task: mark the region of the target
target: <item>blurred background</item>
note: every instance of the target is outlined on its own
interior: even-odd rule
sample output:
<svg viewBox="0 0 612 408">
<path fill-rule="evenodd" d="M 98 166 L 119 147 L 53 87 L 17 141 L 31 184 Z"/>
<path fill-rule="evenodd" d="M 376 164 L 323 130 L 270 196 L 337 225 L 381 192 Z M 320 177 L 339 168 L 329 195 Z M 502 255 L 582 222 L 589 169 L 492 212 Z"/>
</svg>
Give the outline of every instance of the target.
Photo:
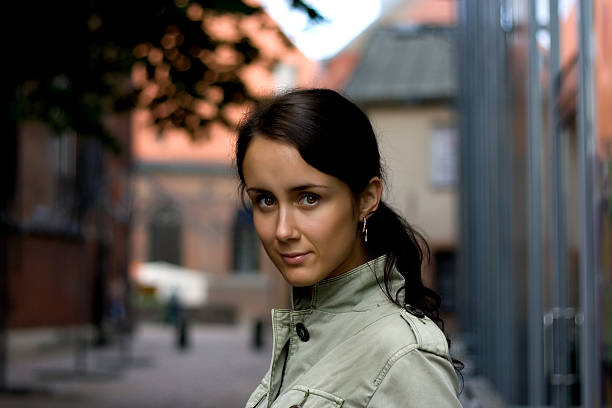
<svg viewBox="0 0 612 408">
<path fill-rule="evenodd" d="M 268 368 L 271 346 L 269 308 L 289 306 L 289 288 L 266 257 L 254 231 L 250 214 L 241 207 L 232 156 L 236 124 L 256 101 L 281 90 L 299 87 L 329 87 L 341 92 L 360 105 L 373 121 L 388 170 L 387 200 L 427 237 L 434 252 L 423 272 L 426 283 L 442 295 L 442 314 L 452 341 L 451 352 L 465 363 L 462 401 L 465 407 L 612 407 L 612 17 L 611 0 L 260 0 L 137 0 L 136 1 L 22 2 L 6 6 L 5 67 L 8 72 L 0 153 L 0 407 L 241 407 Z"/>
</svg>

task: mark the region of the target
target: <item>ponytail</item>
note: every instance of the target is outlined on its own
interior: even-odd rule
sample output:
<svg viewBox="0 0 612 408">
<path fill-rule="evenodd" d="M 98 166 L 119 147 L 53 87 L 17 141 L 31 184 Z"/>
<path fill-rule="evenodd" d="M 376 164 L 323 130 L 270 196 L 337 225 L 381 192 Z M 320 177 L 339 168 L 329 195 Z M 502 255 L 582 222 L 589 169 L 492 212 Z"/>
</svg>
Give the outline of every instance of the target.
<svg viewBox="0 0 612 408">
<path fill-rule="evenodd" d="M 402 307 L 408 304 L 421 310 L 439 325 L 441 324 L 438 311 L 441 300 L 439 295 L 431 289 L 424 286 L 421 277 L 421 268 L 424 258 L 429 262 L 431 255 L 430 249 L 424 237 L 403 218 L 385 203 L 381 202 L 368 221 L 368 233 L 369 237 L 366 247 L 373 258 L 387 254 L 383 280 L 385 290 L 390 300 Z M 393 294 L 390 285 L 392 271 L 395 267 L 404 278 L 404 285 Z M 399 296 L 403 290 L 404 298 L 402 303 Z"/>
<path fill-rule="evenodd" d="M 439 315 L 441 299 L 437 293 L 423 284 L 421 276 L 421 268 L 425 257 L 429 264 L 431 257 L 431 251 L 423 235 L 414 228 L 400 215 L 385 203 L 381 201 L 376 211 L 370 216 L 368 224 L 368 241 L 365 246 L 373 258 L 387 254 L 383 278 L 384 292 L 393 303 L 412 312 L 416 308 L 420 310 L 439 326 L 445 335 L 449 348 L 451 343 L 450 339 L 444 330 L 444 324 Z M 404 284 L 393 293 L 391 286 L 391 275 L 394 268 L 404 277 Z M 453 358 L 452 360 L 456 371 L 461 375 L 462 362 Z M 405 293 L 403 299 L 399 298 L 401 292 Z"/>
</svg>

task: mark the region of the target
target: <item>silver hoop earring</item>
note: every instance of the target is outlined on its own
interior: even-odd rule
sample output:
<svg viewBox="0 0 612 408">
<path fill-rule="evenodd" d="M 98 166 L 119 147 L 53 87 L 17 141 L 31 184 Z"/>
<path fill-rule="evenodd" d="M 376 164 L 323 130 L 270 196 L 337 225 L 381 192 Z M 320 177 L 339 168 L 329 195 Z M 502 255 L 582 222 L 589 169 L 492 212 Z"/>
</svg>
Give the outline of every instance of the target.
<svg viewBox="0 0 612 408">
<path fill-rule="evenodd" d="M 362 233 L 364 236 L 364 241 L 367 242 L 367 229 L 366 222 L 367 224 L 367 219 L 364 215 L 363 227 L 362 228 Z"/>
</svg>

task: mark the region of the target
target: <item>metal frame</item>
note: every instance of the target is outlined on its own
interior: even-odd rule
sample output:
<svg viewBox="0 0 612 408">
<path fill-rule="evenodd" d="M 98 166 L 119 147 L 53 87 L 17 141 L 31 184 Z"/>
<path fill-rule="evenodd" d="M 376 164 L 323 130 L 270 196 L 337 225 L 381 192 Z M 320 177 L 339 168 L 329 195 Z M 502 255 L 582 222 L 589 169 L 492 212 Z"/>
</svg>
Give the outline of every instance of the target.
<svg viewBox="0 0 612 408">
<path fill-rule="evenodd" d="M 536 0 L 530 0 L 529 5 L 528 37 L 529 47 L 527 84 L 527 169 L 528 205 L 528 317 L 529 395 L 529 404 L 534 405 L 544 405 L 544 381 L 543 348 L 544 342 L 542 322 L 543 310 L 543 277 L 544 263 L 543 258 L 542 213 L 542 175 L 541 171 L 542 159 L 542 134 L 540 72 L 540 58 L 536 36 L 539 26 L 536 16 Z"/>
<path fill-rule="evenodd" d="M 601 389 L 598 365 L 599 357 L 598 300 L 597 271 L 598 250 L 595 225 L 597 212 L 595 206 L 599 201 L 594 186 L 596 157 L 595 144 L 594 70 L 593 69 L 594 52 L 593 27 L 593 5 L 591 0 L 579 0 L 579 49 L 578 66 L 579 70 L 578 103 L 578 139 L 580 195 L 581 247 L 580 270 L 580 282 L 581 304 L 584 316 L 584 322 L 582 326 L 581 353 L 582 395 L 581 401 L 584 407 L 597 407 L 601 405 Z"/>
<path fill-rule="evenodd" d="M 599 353 L 597 263 L 599 258 L 596 231 L 598 213 L 595 206 L 600 200 L 595 185 L 595 118 L 593 80 L 593 6 L 591 0 L 579 0 L 579 94 L 577 103 L 581 241 L 580 256 L 580 307 L 570 304 L 566 183 L 565 177 L 567 146 L 562 134 L 558 102 L 561 82 L 558 0 L 548 0 L 550 11 L 550 86 L 548 90 L 548 133 L 543 132 L 543 93 L 540 87 L 541 70 L 536 36 L 539 26 L 535 18 L 536 0 L 466 0 L 458 3 L 460 27 L 460 118 L 461 124 L 460 155 L 461 290 L 463 296 L 462 331 L 476 364 L 476 374 L 486 376 L 506 400 L 513 403 L 522 402 L 527 393 L 530 406 L 543 406 L 548 403 L 561 407 L 569 406 L 571 399 L 570 387 L 580 379 L 582 407 L 600 406 Z M 528 62 L 525 86 L 527 103 L 526 174 L 522 151 L 513 151 L 513 138 L 523 137 L 522 129 L 512 130 L 512 113 L 520 109 L 522 98 L 510 107 L 509 64 L 506 52 L 507 40 L 517 35 L 519 41 L 528 40 Z M 515 29 L 507 5 L 520 15 L 527 9 L 529 33 Z M 572 365 L 570 345 L 572 341 L 579 343 L 580 370 L 570 373 Z M 514 257 L 528 251 L 527 275 L 521 269 L 521 260 Z M 544 272 L 548 266 L 551 272 L 550 280 L 544 286 Z M 527 289 L 527 305 L 521 304 L 523 286 Z M 527 224 L 512 221 L 520 218 L 527 211 Z M 547 401 L 547 387 L 552 384 L 552 401 Z M 545 290 L 550 290 L 549 305 L 544 306 Z M 526 185 L 527 204 L 519 200 Z M 544 234 L 550 241 L 550 248 L 544 246 Z M 543 207 L 550 204 L 549 211 L 544 212 Z M 522 327 L 522 319 L 526 319 L 527 327 Z"/>
<path fill-rule="evenodd" d="M 520 348 L 517 319 L 516 279 L 512 243 L 512 228 L 511 207 L 514 197 L 512 185 L 506 181 L 512 177 L 512 123 L 508 115 L 508 80 L 506 46 L 506 36 L 511 24 L 505 10 L 506 0 L 480 1 L 467 0 L 458 3 L 460 24 L 460 93 L 459 104 L 461 125 L 460 154 L 461 183 L 460 188 L 461 239 L 460 268 L 462 286 L 461 293 L 464 297 L 462 329 L 468 348 L 475 360 L 478 374 L 484 374 L 507 399 L 515 399 L 522 394 L 518 368 L 521 363 L 516 354 Z"/>
</svg>

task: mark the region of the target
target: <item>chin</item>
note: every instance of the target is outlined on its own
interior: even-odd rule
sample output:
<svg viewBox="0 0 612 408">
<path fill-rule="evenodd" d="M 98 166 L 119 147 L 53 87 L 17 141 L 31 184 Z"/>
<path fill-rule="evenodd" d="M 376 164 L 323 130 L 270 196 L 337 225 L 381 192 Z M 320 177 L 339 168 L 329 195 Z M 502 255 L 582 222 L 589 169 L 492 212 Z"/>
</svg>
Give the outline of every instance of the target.
<svg viewBox="0 0 612 408">
<path fill-rule="evenodd" d="M 291 286 L 296 287 L 304 287 L 311 286 L 315 284 L 322 279 L 315 276 L 307 271 L 293 270 L 288 270 L 284 269 L 286 270 L 281 270 L 281 273 L 285 279 Z"/>
</svg>

